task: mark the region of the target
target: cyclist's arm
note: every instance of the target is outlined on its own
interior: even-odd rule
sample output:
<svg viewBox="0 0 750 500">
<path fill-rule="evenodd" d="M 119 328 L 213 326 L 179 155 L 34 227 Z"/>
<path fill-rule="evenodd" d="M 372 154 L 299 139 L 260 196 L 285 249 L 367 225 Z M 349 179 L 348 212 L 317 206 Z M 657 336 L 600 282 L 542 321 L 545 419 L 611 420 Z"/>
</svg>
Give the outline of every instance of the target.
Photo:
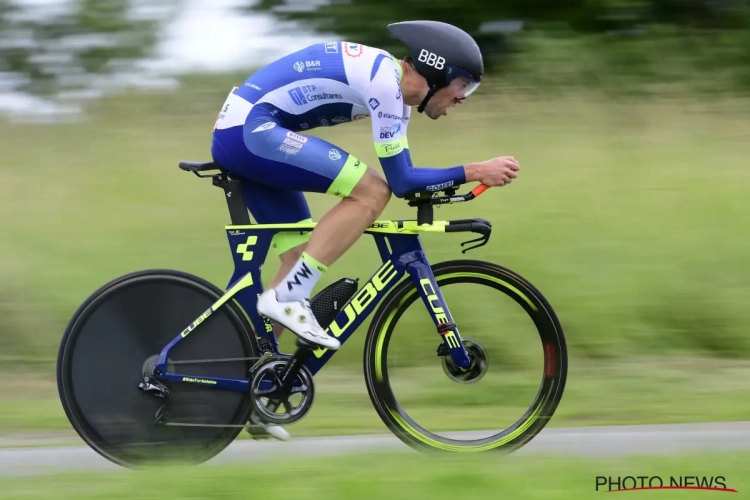
<svg viewBox="0 0 750 500">
<path fill-rule="evenodd" d="M 404 105 L 403 108 L 403 112 L 401 132 L 402 143 L 404 147 L 403 151 L 405 155 L 408 165 L 412 168 L 413 164 L 411 157 L 407 137 L 407 132 L 411 111 L 411 107 Z"/>
<path fill-rule="evenodd" d="M 404 108 L 402 99 L 398 98 L 400 94 L 398 83 L 395 77 L 396 63 L 389 58 L 385 58 L 381 63 L 369 87 L 365 100 L 370 109 L 376 152 L 391 190 L 397 197 L 402 198 L 408 193 L 420 190 L 437 190 L 465 183 L 466 178 L 463 165 L 447 168 L 416 168 L 412 165 L 405 133 L 402 132 L 402 116 Z"/>
</svg>

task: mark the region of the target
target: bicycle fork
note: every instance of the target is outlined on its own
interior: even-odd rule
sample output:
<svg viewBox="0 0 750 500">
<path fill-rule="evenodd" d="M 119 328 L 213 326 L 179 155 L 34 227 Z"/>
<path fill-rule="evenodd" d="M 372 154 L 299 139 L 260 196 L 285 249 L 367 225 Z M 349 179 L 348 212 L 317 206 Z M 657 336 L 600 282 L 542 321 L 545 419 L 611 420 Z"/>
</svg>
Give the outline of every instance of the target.
<svg viewBox="0 0 750 500">
<path fill-rule="evenodd" d="M 442 343 L 438 348 L 438 356 L 451 356 L 457 366 L 461 368 L 469 368 L 471 361 L 460 336 L 458 328 L 451 315 L 446 302 L 438 286 L 431 268 L 424 257 L 406 265 L 407 270 L 435 324 L 438 333 L 442 339 Z"/>
</svg>

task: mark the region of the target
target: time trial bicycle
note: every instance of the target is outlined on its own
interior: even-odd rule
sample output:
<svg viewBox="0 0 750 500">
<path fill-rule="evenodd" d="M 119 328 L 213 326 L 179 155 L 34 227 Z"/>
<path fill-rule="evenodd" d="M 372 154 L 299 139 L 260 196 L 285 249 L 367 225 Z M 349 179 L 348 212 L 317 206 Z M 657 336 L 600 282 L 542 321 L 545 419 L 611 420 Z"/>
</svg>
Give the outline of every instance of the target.
<svg viewBox="0 0 750 500">
<path fill-rule="evenodd" d="M 271 320 L 256 313 L 256 299 L 263 290 L 260 272 L 275 234 L 284 231 L 311 232 L 315 222 L 288 224 L 252 224 L 242 196 L 241 182 L 215 162 L 180 162 L 180 169 L 211 179 L 214 186 L 223 188 L 232 224 L 225 226 L 235 268 L 225 291 L 198 276 L 172 269 L 146 269 L 117 277 L 91 294 L 72 316 L 60 344 L 57 365 L 57 381 L 61 403 L 73 428 L 92 449 L 116 464 L 129 468 L 166 459 L 199 464 L 219 454 L 238 436 L 253 413 L 265 422 L 284 426 L 300 420 L 311 410 L 315 393 L 314 377 L 337 352 L 298 342 L 294 354 L 281 353 Z M 566 381 L 568 360 L 565 338 L 559 320 L 545 297 L 525 278 L 495 263 L 462 259 L 430 264 L 419 234 L 469 232 L 479 234 L 463 252 L 488 243 L 492 224 L 483 218 L 434 221 L 433 206 L 471 201 L 488 188 L 481 184 L 466 194 L 457 195 L 454 186 L 437 192 L 417 192 L 407 196 L 409 206 L 417 208 L 417 220 L 377 220 L 365 232 L 374 238 L 382 263 L 361 287 L 357 279 L 341 278 L 322 289 L 310 302 L 317 321 L 343 344 L 372 313 L 364 351 L 365 384 L 375 410 L 392 434 L 414 449 L 454 452 L 513 451 L 527 443 L 546 426 L 561 400 Z M 540 353 L 544 360 L 539 389 L 528 410 L 509 427 L 483 439 L 452 439 L 425 430 L 402 408 L 389 382 L 388 355 L 392 332 L 407 307 L 419 299 L 433 320 L 436 344 L 435 356 L 448 377 L 458 383 L 476 383 L 488 369 L 487 349 L 478 340 L 461 335 L 440 289 L 456 283 L 467 283 L 500 291 L 515 301 L 533 321 L 541 343 Z"/>
</svg>

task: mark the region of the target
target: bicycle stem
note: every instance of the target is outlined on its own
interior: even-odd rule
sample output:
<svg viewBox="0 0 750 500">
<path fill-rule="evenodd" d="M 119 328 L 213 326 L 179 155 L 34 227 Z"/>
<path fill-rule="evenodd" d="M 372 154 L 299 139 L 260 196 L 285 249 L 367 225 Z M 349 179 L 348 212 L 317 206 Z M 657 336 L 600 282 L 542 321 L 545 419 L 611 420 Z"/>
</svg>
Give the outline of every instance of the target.
<svg viewBox="0 0 750 500">
<path fill-rule="evenodd" d="M 441 191 L 445 194 L 441 196 L 436 192 L 418 191 L 404 197 L 404 199 L 409 200 L 408 205 L 417 207 L 417 221 L 418 225 L 433 224 L 433 206 L 440 205 L 471 201 L 486 191 L 490 187 L 484 184 L 480 184 L 467 193 L 460 195 L 455 195 L 455 188 L 448 188 Z"/>
</svg>

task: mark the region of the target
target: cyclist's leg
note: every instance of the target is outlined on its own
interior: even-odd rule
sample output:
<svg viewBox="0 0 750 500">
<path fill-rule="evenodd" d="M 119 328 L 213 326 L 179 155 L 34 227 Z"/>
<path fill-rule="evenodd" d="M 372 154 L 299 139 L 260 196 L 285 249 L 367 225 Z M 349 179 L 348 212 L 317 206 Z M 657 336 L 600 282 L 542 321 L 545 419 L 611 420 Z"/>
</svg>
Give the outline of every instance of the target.
<svg viewBox="0 0 750 500">
<path fill-rule="evenodd" d="M 325 267 L 329 266 L 345 253 L 382 212 L 390 198 L 391 192 L 382 176 L 349 153 L 320 138 L 292 133 L 280 126 L 257 133 L 245 133 L 246 144 L 251 152 L 260 159 L 254 165 L 264 167 L 255 169 L 247 175 L 263 185 L 302 191 L 332 194 L 343 199 L 323 217 L 311 235 L 305 252 Z M 287 139 L 301 146 L 289 154 L 279 149 L 293 150 L 283 143 Z"/>
<path fill-rule="evenodd" d="M 308 204 L 302 192 L 285 190 L 260 184 L 248 179 L 243 178 L 243 196 L 249 211 L 258 224 L 267 224 L 311 222 L 312 220 Z M 278 285 L 300 258 L 310 238 L 311 232 L 300 232 L 282 231 L 275 234 L 271 243 L 271 247 L 280 258 L 280 267 L 267 287 L 272 288 Z M 278 340 L 285 328 L 281 323 L 274 322 L 274 334 Z"/>
<path fill-rule="evenodd" d="M 249 211 L 255 220 L 260 224 L 310 222 L 311 217 L 308 205 L 301 190 L 292 190 L 287 187 L 262 182 L 258 174 L 264 167 L 273 168 L 273 165 L 265 165 L 265 161 L 253 155 L 246 147 L 243 135 L 243 127 L 253 126 L 252 131 L 259 125 L 275 127 L 274 118 L 261 110 L 252 110 L 244 122 L 236 126 L 221 128 L 214 131 L 211 151 L 213 159 L 225 168 L 243 179 L 243 196 Z M 275 286 L 299 258 L 311 233 L 278 232 L 273 238 L 272 247 L 280 258 L 282 266 L 270 285 Z"/>
<path fill-rule="evenodd" d="M 305 305 L 313 286 L 332 263 L 345 253 L 383 211 L 392 193 L 383 178 L 355 157 L 322 139 L 293 133 L 276 124 L 264 127 L 264 120 L 247 120 L 244 133 L 245 145 L 255 158 L 241 174 L 260 184 L 285 189 L 333 194 L 342 198 L 341 202 L 328 212 L 318 224 L 301 256 L 280 283 L 269 291 L 274 291 L 273 296 L 264 294 L 259 301 L 259 307 L 264 309 L 269 317 L 284 324 L 298 335 L 314 343 L 330 348 L 338 348 L 339 343 L 323 331 L 308 311 L 310 307 Z M 297 321 L 310 322 L 301 326 Z M 299 303 L 303 307 L 297 315 Z"/>
</svg>

